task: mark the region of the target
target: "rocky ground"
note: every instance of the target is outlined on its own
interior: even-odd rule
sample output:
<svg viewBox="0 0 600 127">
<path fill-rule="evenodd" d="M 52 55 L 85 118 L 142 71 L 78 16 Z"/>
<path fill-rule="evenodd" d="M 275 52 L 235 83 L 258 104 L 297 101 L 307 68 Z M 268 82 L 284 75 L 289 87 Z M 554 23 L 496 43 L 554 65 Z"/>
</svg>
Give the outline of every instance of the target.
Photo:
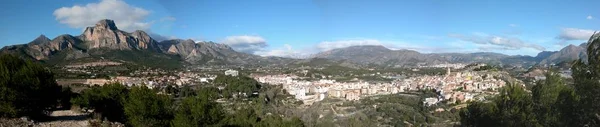
<svg viewBox="0 0 600 127">
<path fill-rule="evenodd" d="M 54 120 L 46 122 L 41 122 L 37 124 L 41 127 L 85 127 L 89 126 L 89 117 L 88 113 L 82 113 L 70 110 L 57 110 L 59 111 L 54 111 L 49 115 L 54 118 Z"/>
</svg>

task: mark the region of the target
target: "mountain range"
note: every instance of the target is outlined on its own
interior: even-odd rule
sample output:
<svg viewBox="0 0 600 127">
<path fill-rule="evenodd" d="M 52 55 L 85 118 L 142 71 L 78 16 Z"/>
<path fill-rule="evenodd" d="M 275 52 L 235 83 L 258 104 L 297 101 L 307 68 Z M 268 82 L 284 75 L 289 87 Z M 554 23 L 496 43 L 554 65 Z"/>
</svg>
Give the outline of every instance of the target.
<svg viewBox="0 0 600 127">
<path fill-rule="evenodd" d="M 242 65 L 247 64 L 269 64 L 280 63 L 288 58 L 264 57 L 234 51 L 231 47 L 223 44 L 211 42 L 199 42 L 197 43 L 192 40 L 183 40 L 179 39 L 157 42 L 144 31 L 139 30 L 129 33 L 118 29 L 113 20 L 106 19 L 97 22 L 94 27 L 87 27 L 83 33 L 77 36 L 67 35 L 61 35 L 53 39 L 50 39 L 43 35 L 26 44 L 7 46 L 0 50 L 1 53 L 7 53 L 17 55 L 23 58 L 32 59 L 53 65 L 63 65 L 77 63 L 90 62 L 100 60 L 109 60 L 119 62 L 152 66 L 159 66 L 166 65 L 179 66 L 189 64 L 193 65 L 198 64 L 233 65 L 238 64 Z"/>
<path fill-rule="evenodd" d="M 328 64 L 341 64 L 354 67 L 358 65 L 363 66 L 406 67 L 421 65 L 447 63 L 465 63 L 480 62 L 528 66 L 536 64 L 550 64 L 587 57 L 585 51 L 587 44 L 583 44 L 578 46 L 570 45 L 558 51 L 548 51 L 540 52 L 536 57 L 526 56 L 512 56 L 496 53 L 483 52 L 475 53 L 421 53 L 411 50 L 393 50 L 380 46 L 354 46 L 330 50 L 316 54 L 306 60 L 276 57 L 265 57 L 239 52 L 224 44 L 212 42 L 196 42 L 192 40 L 173 39 L 159 42 L 155 40 L 144 31 L 139 30 L 129 33 L 118 29 L 113 20 L 106 19 L 97 22 L 94 27 L 87 27 L 81 35 L 75 36 L 66 34 L 50 39 L 43 35 L 26 44 L 6 46 L 0 49 L 0 53 L 14 54 L 23 58 L 35 60 L 54 66 L 100 61 L 108 61 L 155 67 L 180 67 L 184 65 L 274 65 L 301 64 L 311 65 L 310 62 L 320 63 L 329 60 Z"/>
<path fill-rule="evenodd" d="M 497 64 L 507 64 L 515 66 L 521 66 L 525 67 L 537 64 L 547 65 L 550 64 L 556 64 L 564 61 L 567 62 L 587 57 L 585 50 L 587 46 L 587 42 L 578 46 L 570 45 L 558 51 L 545 51 L 538 53 L 536 57 L 517 55 L 512 56 L 498 53 L 485 52 L 467 53 L 421 53 L 411 50 L 392 50 L 382 46 L 351 46 L 351 47 L 335 49 L 319 53 L 313 56 L 316 58 L 322 58 L 336 60 L 348 60 L 354 63 L 365 65 L 390 66 L 415 66 L 429 64 L 454 63 L 470 63 L 477 62 Z"/>
</svg>

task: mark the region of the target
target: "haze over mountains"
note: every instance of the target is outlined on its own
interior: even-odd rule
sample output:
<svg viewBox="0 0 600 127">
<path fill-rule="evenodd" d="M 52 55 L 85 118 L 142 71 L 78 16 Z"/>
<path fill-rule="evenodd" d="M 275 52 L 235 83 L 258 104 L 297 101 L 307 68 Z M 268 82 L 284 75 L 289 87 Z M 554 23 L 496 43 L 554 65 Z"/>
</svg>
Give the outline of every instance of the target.
<svg viewBox="0 0 600 127">
<path fill-rule="evenodd" d="M 22 57 L 33 59 L 54 65 L 63 65 L 80 62 L 86 62 L 104 60 L 136 64 L 149 64 L 146 62 L 156 62 L 152 64 L 180 64 L 203 65 L 266 65 L 308 62 L 303 60 L 275 57 L 265 57 L 239 52 L 224 44 L 211 42 L 201 42 L 197 43 L 192 40 L 175 39 L 158 42 L 143 31 L 137 30 L 131 33 L 119 30 L 112 20 L 105 19 L 97 22 L 94 27 L 87 27 L 81 35 L 75 36 L 65 34 L 52 39 L 50 39 L 43 35 L 26 44 L 7 46 L 1 49 L 0 52 L 15 54 Z M 586 43 L 578 46 L 570 45 L 559 51 L 551 52 L 547 51 L 541 52 L 535 57 L 527 56 L 512 56 L 496 53 L 489 53 L 485 52 L 475 53 L 421 53 L 411 50 L 393 50 L 380 46 L 357 46 L 335 49 L 315 54 L 312 58 L 323 58 L 338 61 L 344 61 L 360 65 L 370 65 L 390 67 L 409 66 L 428 64 L 455 63 L 466 63 L 479 62 L 518 65 L 526 66 L 537 64 L 549 64 L 585 58 Z"/>
</svg>

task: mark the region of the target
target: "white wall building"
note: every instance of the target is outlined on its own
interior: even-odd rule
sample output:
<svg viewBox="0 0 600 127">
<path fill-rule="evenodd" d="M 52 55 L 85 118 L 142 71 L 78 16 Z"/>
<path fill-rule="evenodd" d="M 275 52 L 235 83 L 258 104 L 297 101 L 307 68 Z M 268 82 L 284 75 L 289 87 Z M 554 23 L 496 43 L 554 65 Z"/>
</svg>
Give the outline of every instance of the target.
<svg viewBox="0 0 600 127">
<path fill-rule="evenodd" d="M 225 75 L 234 76 L 238 76 L 238 71 L 234 70 L 230 70 L 232 69 L 225 71 Z"/>
</svg>

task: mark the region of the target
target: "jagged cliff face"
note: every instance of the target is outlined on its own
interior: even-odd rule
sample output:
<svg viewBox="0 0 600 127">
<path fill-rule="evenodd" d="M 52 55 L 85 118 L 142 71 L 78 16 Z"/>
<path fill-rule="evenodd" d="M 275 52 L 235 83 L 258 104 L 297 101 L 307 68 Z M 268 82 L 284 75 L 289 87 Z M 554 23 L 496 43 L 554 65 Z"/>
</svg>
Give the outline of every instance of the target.
<svg viewBox="0 0 600 127">
<path fill-rule="evenodd" d="M 92 27 L 87 27 L 80 36 L 62 35 L 51 40 L 42 35 L 31 42 L 27 44 L 8 46 L 1 49 L 0 53 L 9 53 L 41 61 L 63 61 L 76 60 L 81 58 L 92 59 L 113 59 L 117 61 L 123 61 L 131 63 L 148 62 L 148 60 L 155 60 L 156 62 L 165 61 L 172 61 L 179 62 L 182 60 L 191 64 L 215 64 L 220 65 L 243 64 L 263 64 L 282 63 L 280 58 L 269 58 L 237 52 L 227 45 L 211 42 L 203 42 L 197 43 L 192 40 L 183 40 L 179 39 L 171 40 L 167 40 L 159 43 L 149 36 L 146 32 L 139 30 L 130 33 L 119 30 L 113 20 L 101 20 Z M 131 58 L 133 57 L 144 57 L 142 58 Z"/>
<path fill-rule="evenodd" d="M 2 52 L 9 53 L 25 53 L 25 55 L 37 60 L 47 60 L 53 55 L 61 51 L 73 51 L 67 54 L 67 59 L 75 59 L 90 56 L 86 51 L 97 49 L 122 50 L 151 50 L 157 52 L 163 52 L 156 41 L 151 38 L 148 34 L 140 30 L 130 33 L 119 30 L 115 24 L 114 21 L 105 19 L 98 22 L 92 27 L 87 27 L 83 34 L 79 36 L 61 35 L 51 40 L 43 35 L 40 36 L 26 45 L 16 45 L 3 48 Z"/>
<path fill-rule="evenodd" d="M 232 48 L 226 45 L 212 42 L 199 42 L 197 43 L 192 40 L 173 39 L 175 40 L 167 40 L 160 42 L 161 47 L 166 53 L 171 54 L 178 55 L 186 61 L 193 64 L 196 63 L 217 63 L 240 64 L 246 64 L 254 62 L 260 62 L 260 59 L 264 59 L 259 56 L 242 53 L 234 51 Z M 262 62 L 268 62 L 266 60 Z"/>
<path fill-rule="evenodd" d="M 101 20 L 93 27 L 87 27 L 83 34 L 79 36 L 86 42 L 89 49 L 101 48 L 116 49 L 121 50 L 142 49 L 146 49 L 159 50 L 157 42 L 152 39 L 147 33 L 138 30 L 132 33 L 125 32 L 118 29 L 112 20 Z"/>
<path fill-rule="evenodd" d="M 77 38 L 70 35 L 60 35 L 52 40 L 52 41 L 44 43 L 36 44 L 29 43 L 28 50 L 27 50 L 29 54 L 30 55 L 35 58 L 35 59 L 40 60 L 48 59 L 49 56 L 63 50 L 75 50 L 80 51 L 85 50 L 84 47 L 79 47 L 82 43 L 82 41 Z"/>
</svg>

